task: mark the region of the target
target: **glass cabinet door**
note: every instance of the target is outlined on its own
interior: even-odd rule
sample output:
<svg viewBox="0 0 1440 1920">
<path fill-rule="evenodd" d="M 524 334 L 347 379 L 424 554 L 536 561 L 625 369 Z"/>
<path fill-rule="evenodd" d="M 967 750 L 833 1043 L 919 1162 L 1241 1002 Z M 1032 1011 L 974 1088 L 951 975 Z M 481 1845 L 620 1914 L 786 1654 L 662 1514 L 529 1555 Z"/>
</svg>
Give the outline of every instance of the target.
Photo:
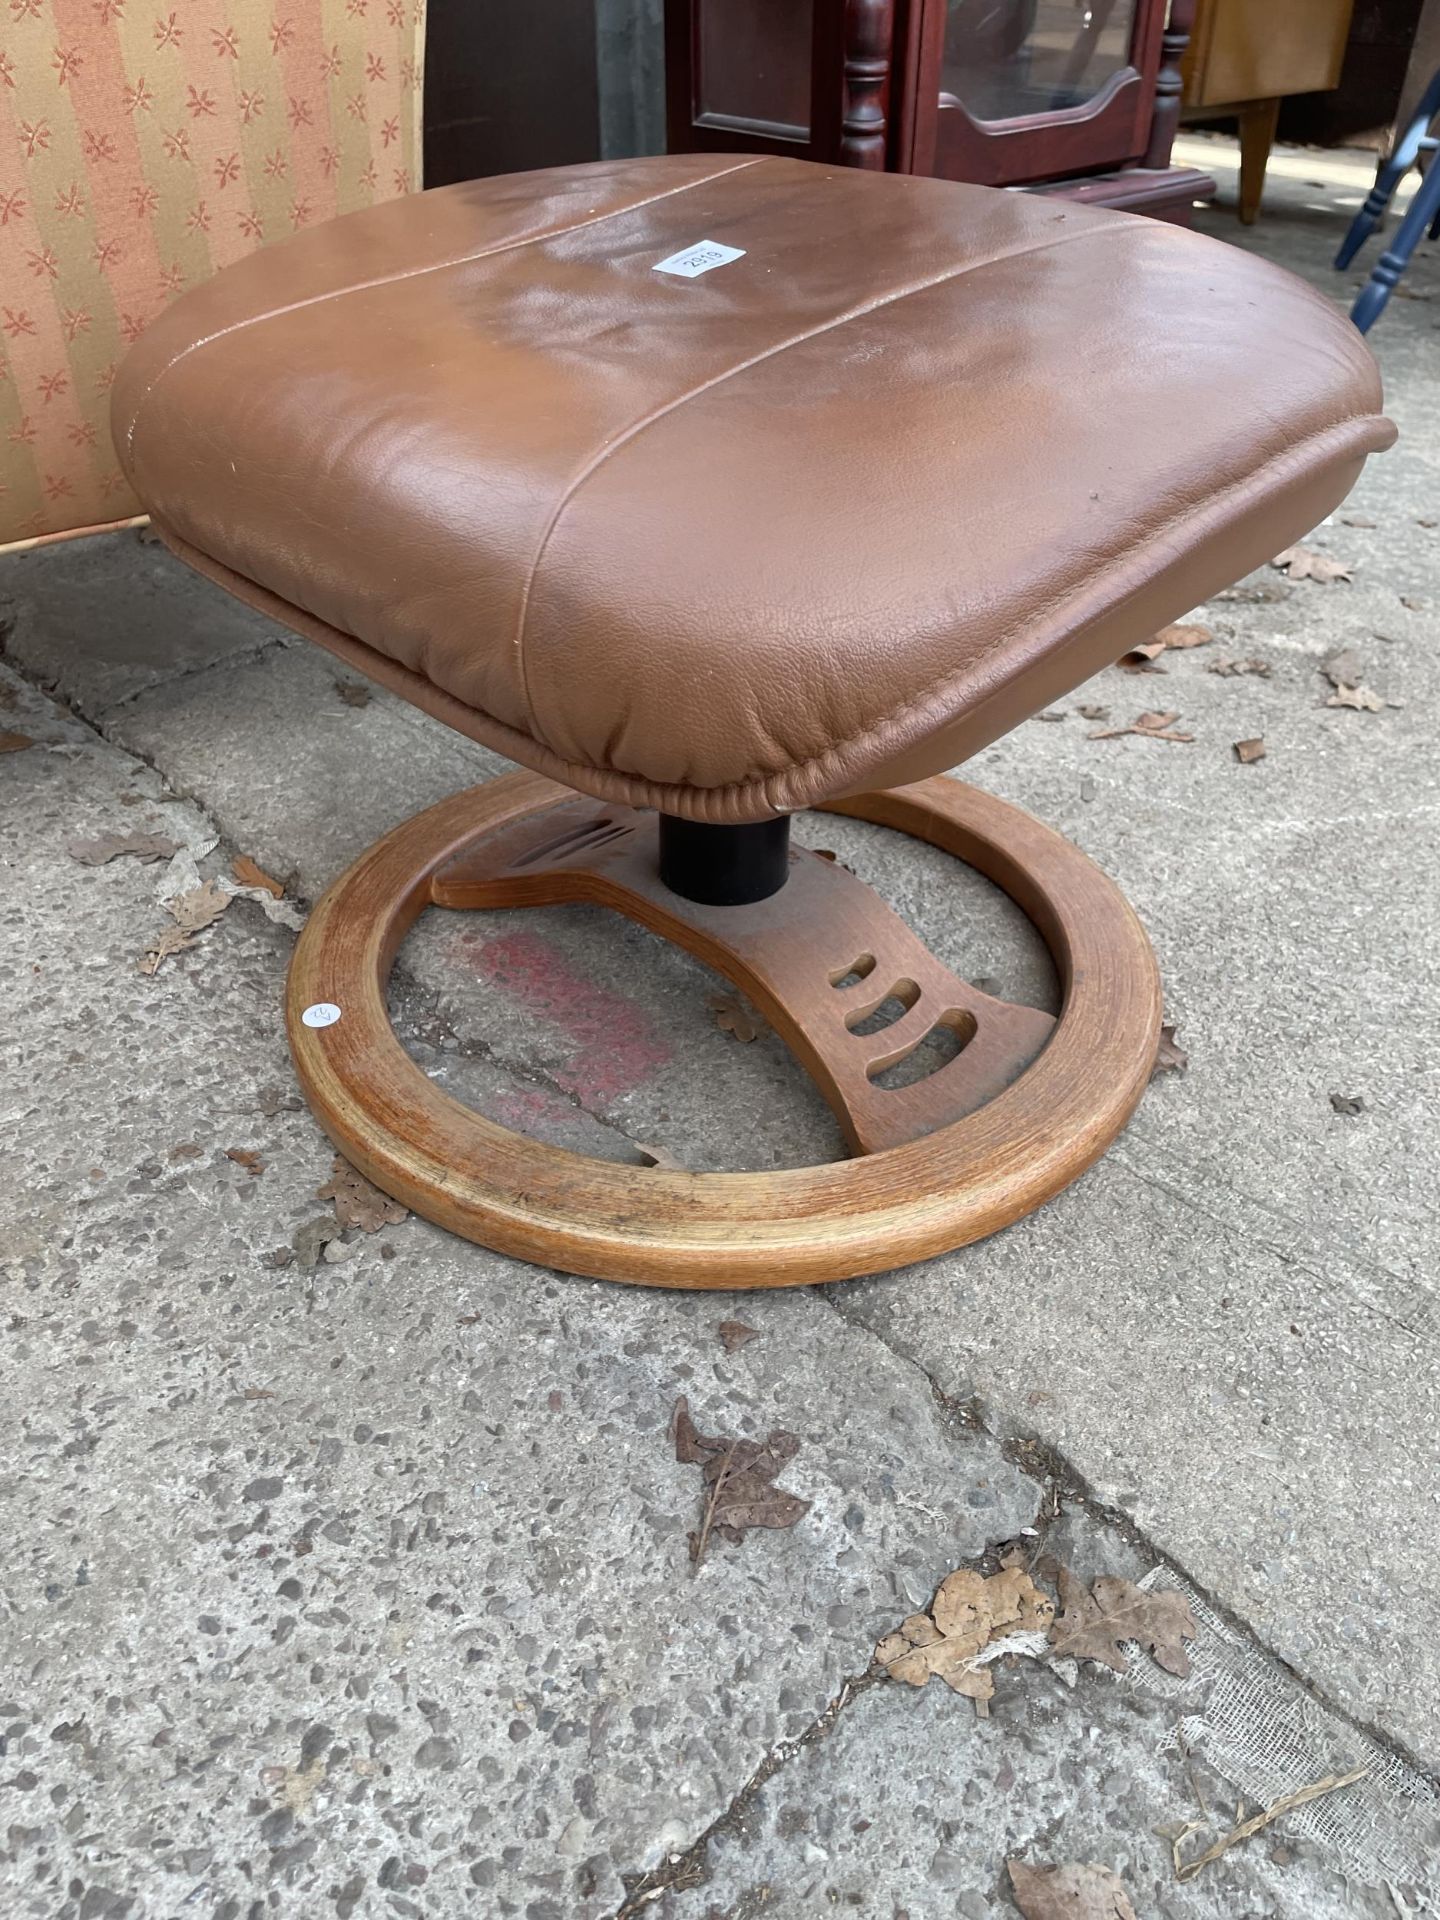
<svg viewBox="0 0 1440 1920">
<path fill-rule="evenodd" d="M 948 0 L 940 88 L 976 122 L 993 123 L 1083 109 L 1130 67 L 1137 0 Z"/>
</svg>

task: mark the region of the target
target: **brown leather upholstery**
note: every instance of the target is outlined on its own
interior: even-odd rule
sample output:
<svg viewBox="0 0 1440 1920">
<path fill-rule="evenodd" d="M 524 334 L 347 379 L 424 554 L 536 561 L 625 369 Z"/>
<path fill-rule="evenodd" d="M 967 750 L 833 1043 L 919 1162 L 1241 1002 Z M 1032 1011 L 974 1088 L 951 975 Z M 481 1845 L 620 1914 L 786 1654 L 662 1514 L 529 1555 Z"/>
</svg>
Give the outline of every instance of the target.
<svg viewBox="0 0 1440 1920">
<path fill-rule="evenodd" d="M 712 820 L 741 820 L 951 766 L 1321 520 L 1392 436 L 1369 351 L 1345 318 L 1295 278 L 1224 244 L 1147 220 L 1019 194 L 793 162 L 708 155 L 604 164 L 468 183 L 356 213 L 249 257 L 174 304 L 128 357 L 115 390 L 114 432 L 127 473 L 175 550 L 225 584 L 469 734 L 588 792 Z M 744 257 L 692 280 L 653 271 L 659 260 L 704 238 L 744 248 Z"/>
</svg>

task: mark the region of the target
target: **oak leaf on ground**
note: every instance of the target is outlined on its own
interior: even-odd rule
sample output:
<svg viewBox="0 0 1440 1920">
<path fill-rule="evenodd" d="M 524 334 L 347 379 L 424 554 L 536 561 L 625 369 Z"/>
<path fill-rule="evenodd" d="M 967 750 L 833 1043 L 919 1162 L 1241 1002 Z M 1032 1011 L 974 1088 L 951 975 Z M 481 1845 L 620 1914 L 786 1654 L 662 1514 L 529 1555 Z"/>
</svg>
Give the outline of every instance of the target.
<svg viewBox="0 0 1440 1920">
<path fill-rule="evenodd" d="M 1369 712 L 1378 712 L 1383 710 L 1385 703 L 1374 691 L 1364 685 L 1356 686 L 1341 683 L 1337 685 L 1335 691 L 1326 699 L 1326 706 L 1334 708 L 1345 708 Z"/>
<path fill-rule="evenodd" d="M 747 1531 L 755 1528 L 782 1529 L 793 1527 L 808 1509 L 810 1502 L 774 1485 L 775 1477 L 799 1450 L 799 1437 L 785 1430 L 773 1430 L 763 1442 L 702 1434 L 695 1426 L 683 1395 L 675 1404 L 674 1433 L 677 1462 L 701 1466 L 705 1500 L 699 1528 L 689 1535 L 690 1558 L 698 1569 L 713 1534 L 737 1546 Z"/>
<path fill-rule="evenodd" d="M 892 1678 L 923 1687 L 933 1674 L 958 1693 L 980 1702 L 989 1701 L 995 1690 L 989 1662 L 1006 1650 L 1003 1642 L 1019 1634 L 1045 1634 L 1054 1619 L 1054 1603 L 1021 1568 L 1011 1566 L 989 1576 L 963 1569 L 952 1572 L 937 1590 L 930 1612 L 911 1615 L 878 1643 L 874 1656 Z"/>
<path fill-rule="evenodd" d="M 89 839 L 78 839 L 68 842 L 66 850 L 70 857 L 84 865 L 99 866 L 121 856 L 132 856 L 144 863 L 170 858 L 179 851 L 179 843 L 160 833 L 133 832 L 128 834 L 108 833 Z"/>
<path fill-rule="evenodd" d="M 1013 1859 L 1006 1862 L 1015 1901 L 1025 1920 L 1136 1920 L 1135 1912 L 1121 1881 L 1112 1870 L 1101 1865 L 1076 1863 L 1044 1868 Z"/>
<path fill-rule="evenodd" d="M 1164 1670 L 1182 1678 L 1189 1674 L 1190 1663 L 1182 1642 L 1196 1636 L 1196 1627 L 1186 1596 L 1172 1589 L 1145 1589 L 1117 1576 L 1101 1576 L 1090 1588 L 1063 1565 L 1057 1573 L 1062 1609 L 1050 1629 L 1051 1651 L 1055 1657 L 1092 1660 L 1125 1674 L 1129 1666 L 1120 1644 L 1134 1641 L 1146 1649 Z"/>
</svg>

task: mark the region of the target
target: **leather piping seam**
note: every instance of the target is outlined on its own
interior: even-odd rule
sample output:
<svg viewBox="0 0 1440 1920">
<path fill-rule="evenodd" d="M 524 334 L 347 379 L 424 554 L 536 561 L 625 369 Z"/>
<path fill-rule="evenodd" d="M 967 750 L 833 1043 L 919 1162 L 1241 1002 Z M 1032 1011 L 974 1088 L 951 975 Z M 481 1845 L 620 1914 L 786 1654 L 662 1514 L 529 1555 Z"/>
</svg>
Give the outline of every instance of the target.
<svg viewBox="0 0 1440 1920">
<path fill-rule="evenodd" d="M 762 155 L 616 208 L 571 223 L 481 249 L 475 253 L 347 285 L 245 317 L 188 343 L 159 369 L 132 408 L 126 439 L 127 459 L 131 457 L 140 411 L 164 377 L 193 352 L 239 331 L 353 294 L 370 291 L 431 273 L 447 271 L 532 245 L 558 239 L 611 219 L 618 218 L 738 172 L 758 166 L 774 156 Z"/>
<path fill-rule="evenodd" d="M 522 592 L 514 644 L 518 682 L 524 707 L 533 725 L 538 724 L 526 667 L 525 642 L 532 594 L 544 557 L 562 516 L 579 491 L 612 456 L 654 424 L 740 374 L 867 315 L 976 272 L 1034 254 L 1050 252 L 1075 241 L 1092 240 L 1102 233 L 1136 238 L 1126 226 L 1080 227 L 1065 235 L 1048 236 L 1037 242 L 990 255 L 858 303 L 845 311 L 771 345 L 654 408 L 605 443 L 570 482 L 553 511 L 542 534 Z"/>
<path fill-rule="evenodd" d="M 287 610 L 375 659 L 375 669 L 356 663 L 384 686 L 386 671 L 413 678 L 490 730 L 482 735 L 442 715 L 456 730 L 526 764 L 533 764 L 522 750 L 527 743 L 546 758 L 540 770 L 574 787 L 574 776 L 598 778 L 622 788 L 628 804 L 666 809 L 666 800 L 704 801 L 704 808 L 691 817 L 728 819 L 727 797 L 764 793 L 771 813 L 798 810 L 825 796 L 825 783 L 806 778 L 842 754 L 865 748 L 905 716 L 923 708 L 965 676 L 943 675 L 863 728 L 781 769 L 752 772 L 719 786 L 656 780 L 619 768 L 565 758 L 541 740 L 498 719 L 366 641 L 328 622 L 214 559 L 155 520 L 154 525 L 178 557 L 226 585 L 232 580 L 262 596 L 261 610 L 284 622 Z M 1140 550 L 1168 543 L 1176 530 L 1197 521 L 1219 530 L 1250 503 L 1242 496 L 1251 495 L 1258 502 L 1278 484 L 1323 466 L 1328 443 L 1336 443 L 1333 458 L 1374 451 L 1374 429 L 1388 423 L 1383 415 L 1371 414 L 1319 429 L 1206 498 L 1202 505 L 1178 512 L 1139 543 Z M 1148 576 L 1110 602 L 1069 625 L 1066 637 L 1075 639 L 1104 614 L 1123 606 L 1148 584 Z M 775 805 L 770 797 L 777 786 L 803 785 L 806 796 Z M 1077 592 L 1059 598 L 1044 609 L 1048 618 L 1081 595 Z M 304 624 L 291 627 L 318 645 L 328 643 Z M 1221 508 L 1236 493 L 1242 497 L 1239 507 Z M 1305 456 L 1312 446 L 1321 449 L 1312 464 Z M 980 711 L 990 694 L 967 710 Z"/>
</svg>

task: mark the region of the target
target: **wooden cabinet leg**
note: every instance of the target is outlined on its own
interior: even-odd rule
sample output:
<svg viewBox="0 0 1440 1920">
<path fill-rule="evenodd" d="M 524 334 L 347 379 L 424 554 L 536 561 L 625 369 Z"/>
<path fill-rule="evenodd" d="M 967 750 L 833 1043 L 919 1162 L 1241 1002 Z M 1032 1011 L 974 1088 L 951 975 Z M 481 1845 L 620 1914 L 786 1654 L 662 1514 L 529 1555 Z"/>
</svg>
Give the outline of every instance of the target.
<svg viewBox="0 0 1440 1920">
<path fill-rule="evenodd" d="M 1248 102 L 1239 109 L 1239 132 L 1241 155 L 1238 208 L 1240 221 L 1247 226 L 1254 223 L 1260 209 L 1267 165 L 1277 126 L 1281 98 L 1272 97 Z"/>
</svg>

